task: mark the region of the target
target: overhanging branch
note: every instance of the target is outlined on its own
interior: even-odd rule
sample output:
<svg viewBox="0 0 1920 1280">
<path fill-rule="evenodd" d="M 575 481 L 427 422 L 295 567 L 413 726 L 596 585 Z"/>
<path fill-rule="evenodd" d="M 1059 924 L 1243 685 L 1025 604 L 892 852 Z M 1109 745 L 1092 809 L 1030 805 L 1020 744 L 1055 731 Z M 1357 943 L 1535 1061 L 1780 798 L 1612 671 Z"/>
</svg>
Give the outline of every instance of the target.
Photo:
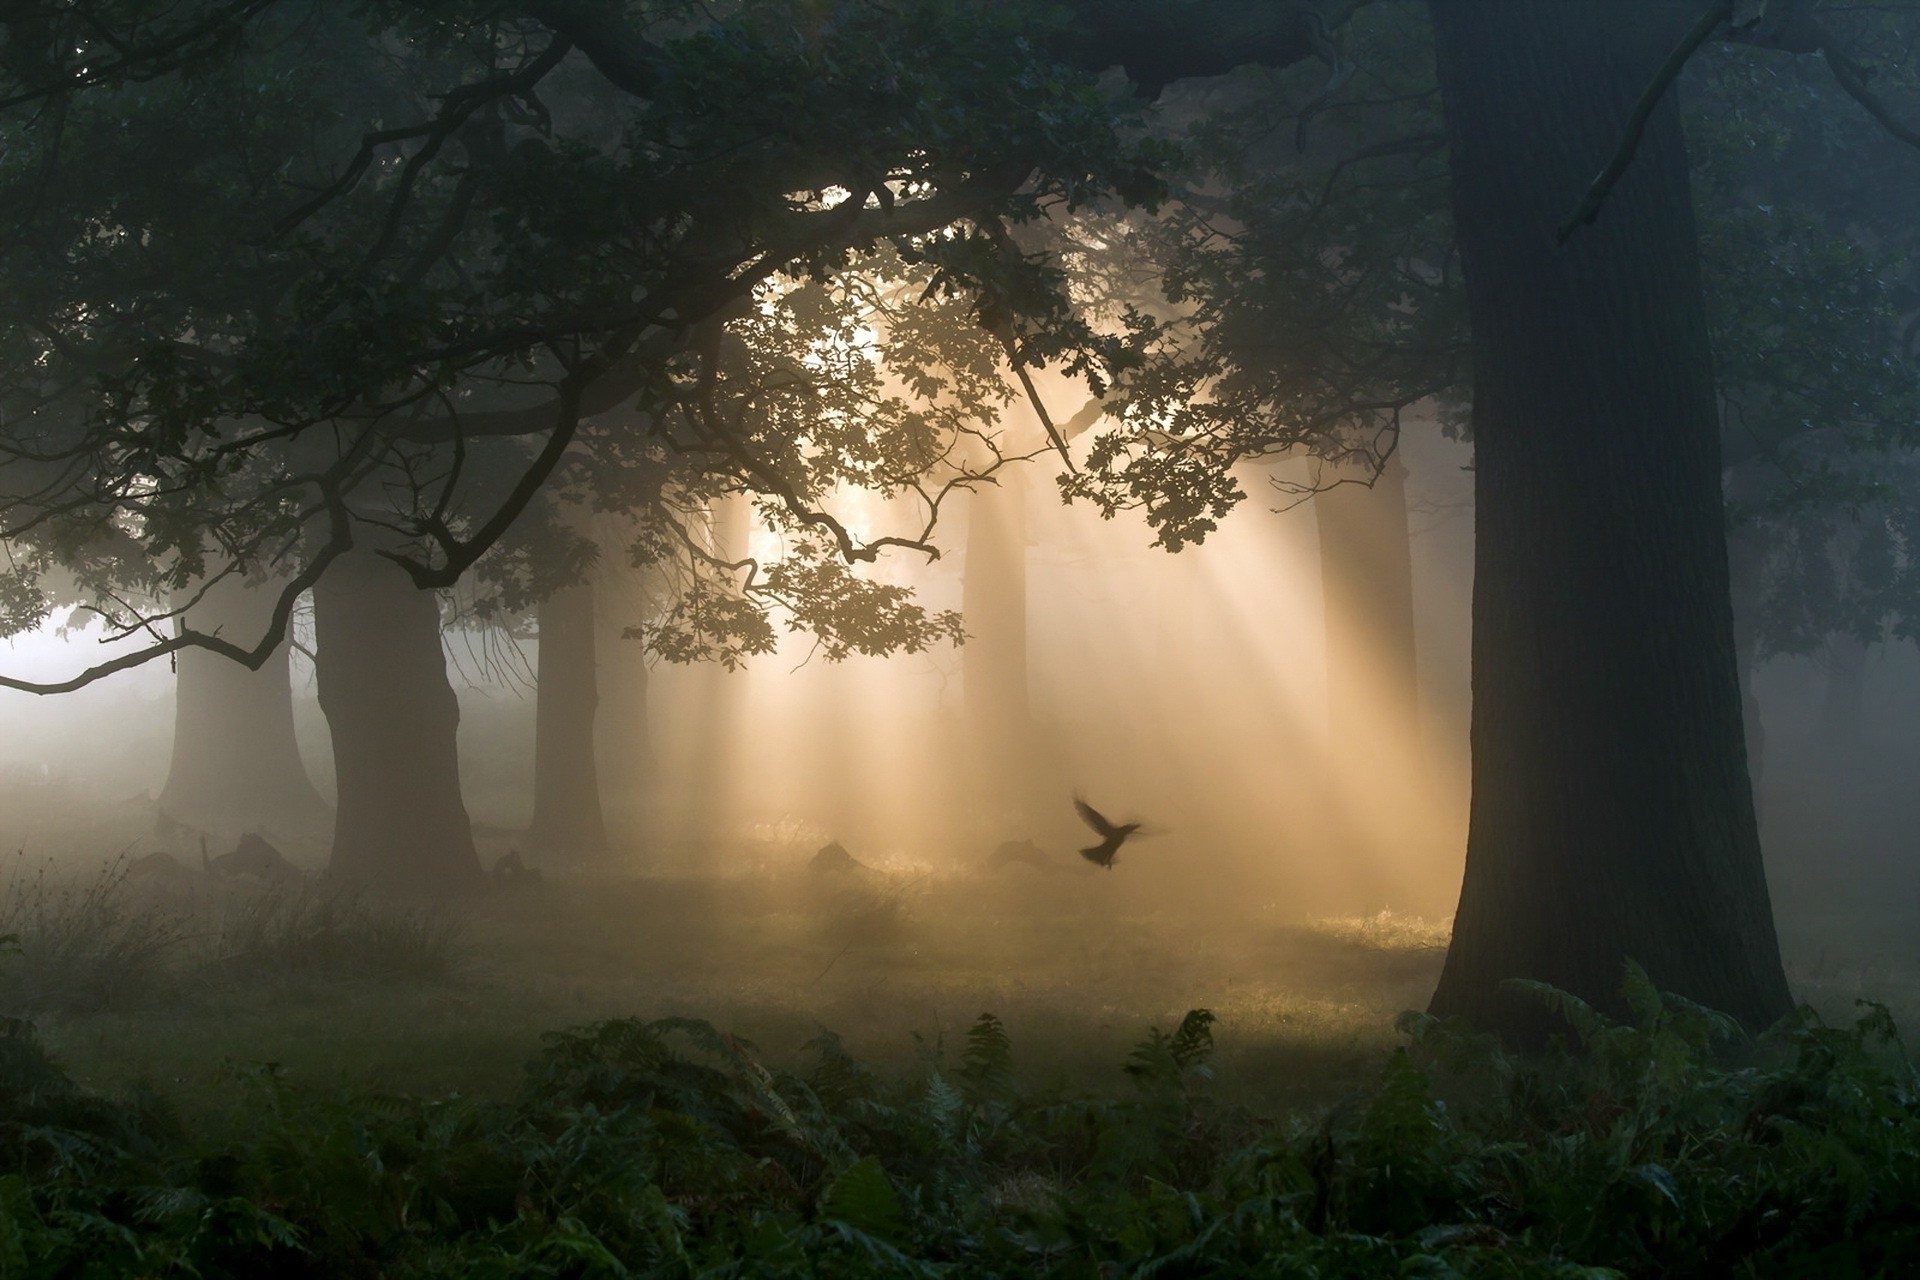
<svg viewBox="0 0 1920 1280">
<path fill-rule="evenodd" d="M 220 655 L 256 671 L 287 638 L 298 597 L 318 581 L 333 561 L 353 546 L 350 520 L 342 498 L 331 486 L 324 486 L 325 505 L 329 518 L 328 539 L 308 565 L 282 588 L 264 635 L 250 649 L 213 634 L 199 632 L 183 625 L 175 636 L 91 667 L 64 681 L 38 682 L 0 675 L 0 687 L 41 695 L 71 692 L 111 675 L 190 649 L 203 649 Z"/>
</svg>

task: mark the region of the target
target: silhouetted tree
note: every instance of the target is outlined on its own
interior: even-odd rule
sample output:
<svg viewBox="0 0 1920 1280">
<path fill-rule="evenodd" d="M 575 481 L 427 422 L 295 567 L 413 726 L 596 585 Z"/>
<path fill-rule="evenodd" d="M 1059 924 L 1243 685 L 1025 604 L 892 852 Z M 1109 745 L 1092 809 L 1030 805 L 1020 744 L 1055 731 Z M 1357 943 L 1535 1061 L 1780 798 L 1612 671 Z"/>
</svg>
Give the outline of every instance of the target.
<svg viewBox="0 0 1920 1280">
<path fill-rule="evenodd" d="M 456 736 L 460 713 L 441 643 L 440 608 L 434 592 L 418 588 L 402 568 L 373 551 L 356 550 L 341 557 L 314 588 L 316 655 L 320 705 L 329 725 L 338 782 L 335 831 L 328 874 L 345 883 L 433 896 L 478 885 L 482 874 L 461 789 Z"/>
<path fill-rule="evenodd" d="M 289 663 L 290 643 L 282 643 L 256 671 L 209 652 L 189 649 L 176 656 L 174 737 L 167 779 L 158 801 L 163 816 L 201 829 L 231 836 L 251 829 L 284 834 L 325 832 L 331 813 L 306 771 L 296 742 Z M 191 603 L 186 624 L 212 633 L 251 637 L 263 632 L 278 594 L 275 584 L 255 585 L 235 576 L 207 586 L 201 598 Z M 191 596 L 184 593 L 176 604 L 187 607 Z"/>
<path fill-rule="evenodd" d="M 1473 745 L 1474 777 L 1466 879 L 1434 1010 L 1506 1027 L 1545 1020 L 1544 1010 L 1503 985 L 1507 978 L 1538 978 L 1591 998 L 1610 994 L 1631 957 L 1660 984 L 1759 1025 L 1791 1007 L 1774 932 L 1745 763 L 1721 494 L 1719 423 L 1679 107 L 1666 94 L 1598 217 L 1559 244 L 1555 233 L 1618 145 L 1628 116 L 1680 35 L 1666 6 L 1538 6 L 1518 0 L 1433 0 L 1438 77 L 1445 104 L 1456 232 L 1464 263 L 1473 339 L 1476 518 Z"/>
</svg>

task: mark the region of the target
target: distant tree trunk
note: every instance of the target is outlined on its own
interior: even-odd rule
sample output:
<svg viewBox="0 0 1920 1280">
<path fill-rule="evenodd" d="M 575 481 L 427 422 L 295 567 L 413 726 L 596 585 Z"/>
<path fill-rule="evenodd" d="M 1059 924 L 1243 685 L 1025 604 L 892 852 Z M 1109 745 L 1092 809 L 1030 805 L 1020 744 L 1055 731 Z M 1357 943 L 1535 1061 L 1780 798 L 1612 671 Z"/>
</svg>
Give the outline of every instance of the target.
<svg viewBox="0 0 1920 1280">
<path fill-rule="evenodd" d="M 1663 5 L 1431 0 L 1472 333 L 1477 538 L 1473 614 L 1473 788 L 1465 883 L 1433 1011 L 1524 1034 L 1549 1024 L 1535 1002 L 1502 986 L 1508 978 L 1540 979 L 1614 1009 L 1625 961 L 1636 959 L 1658 985 L 1760 1025 L 1789 1010 L 1747 775 L 1729 591 L 1716 402 L 1680 119 L 1671 93 L 1652 115 L 1635 157 L 1595 222 L 1556 247 L 1555 230 L 1614 151 L 1635 102 L 1688 16 Z"/>
<path fill-rule="evenodd" d="M 1404 465 L 1396 452 L 1371 484 L 1345 483 L 1316 494 L 1313 501 L 1319 538 L 1327 632 L 1328 713 L 1336 763 L 1343 769 L 1411 771 L 1418 768 L 1420 735 L 1411 548 Z M 1414 778 L 1386 779 L 1407 788 Z"/>
<path fill-rule="evenodd" d="M 1319 540 L 1325 635 L 1328 798 L 1330 830 L 1348 852 L 1346 878 L 1363 902 L 1394 901 L 1405 877 L 1397 870 L 1431 830 L 1424 746 L 1419 712 L 1411 550 L 1404 465 L 1395 453 L 1369 485 L 1354 481 L 1323 490 L 1312 498 Z"/>
<path fill-rule="evenodd" d="M 338 559 L 314 589 L 319 699 L 330 729 L 338 784 L 337 815 L 329 874 L 345 882 L 427 895 L 455 892 L 478 884 L 481 872 L 461 791 L 456 740 L 459 710 L 441 646 L 439 606 L 434 594 L 416 589 L 402 569 L 369 551 L 354 551 Z"/>
<path fill-rule="evenodd" d="M 975 813 L 1006 828 L 1009 835 L 1025 822 L 1031 804 L 1035 770 L 1031 754 L 1032 732 L 1028 662 L 1027 549 L 1024 488 L 1017 473 L 1004 471 L 999 485 L 977 488 L 968 498 L 968 528 L 963 567 L 962 612 L 967 638 L 961 649 L 965 718 L 972 777 L 979 794 Z"/>
<path fill-rule="evenodd" d="M 283 835 L 325 831 L 330 812 L 302 764 L 295 735 L 288 645 L 284 644 L 256 671 L 202 649 L 186 649 L 177 656 L 175 729 L 170 768 L 158 805 L 165 817 L 205 830 L 230 835 L 253 829 Z M 214 632 L 250 648 L 265 632 L 280 590 L 279 582 L 252 587 L 236 577 L 214 583 L 185 619 L 202 632 Z"/>
<path fill-rule="evenodd" d="M 563 587 L 541 602 L 538 611 L 537 695 L 533 814 L 528 837 L 530 846 L 541 853 L 576 859 L 604 859 L 608 849 L 595 752 L 595 720 L 598 697 L 594 590 L 589 582 Z"/>
<path fill-rule="evenodd" d="M 742 720 L 748 673 L 742 670 L 728 670 L 719 662 L 708 662 L 700 673 L 696 697 L 698 708 L 689 749 L 692 765 L 684 815 L 690 843 L 708 870 L 719 866 L 718 851 L 739 819 L 739 755 L 743 746 Z M 754 510 L 745 496 L 733 495 L 715 499 L 711 510 L 709 533 L 714 553 L 735 561 L 749 555 Z"/>
<path fill-rule="evenodd" d="M 603 550 L 593 575 L 599 708 L 595 719 L 596 749 L 604 814 L 618 846 L 636 850 L 648 844 L 655 763 L 650 749 L 649 674 L 643 644 L 625 633 L 647 619 L 646 575 L 630 562 L 630 526 L 620 521 L 600 520 L 596 531 Z"/>
</svg>

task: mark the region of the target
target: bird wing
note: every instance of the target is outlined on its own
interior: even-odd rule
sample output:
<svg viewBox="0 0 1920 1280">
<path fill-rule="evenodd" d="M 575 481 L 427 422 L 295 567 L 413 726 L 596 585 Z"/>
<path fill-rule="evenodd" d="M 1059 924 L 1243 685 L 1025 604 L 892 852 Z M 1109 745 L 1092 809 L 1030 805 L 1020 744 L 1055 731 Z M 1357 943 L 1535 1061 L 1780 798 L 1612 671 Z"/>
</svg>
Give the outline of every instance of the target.
<svg viewBox="0 0 1920 1280">
<path fill-rule="evenodd" d="M 1079 851 L 1084 858 L 1102 867 L 1112 867 L 1117 853 L 1117 846 L 1103 844 L 1103 845 L 1084 848 Z"/>
<path fill-rule="evenodd" d="M 1080 797 L 1076 796 L 1073 802 L 1078 813 L 1088 826 L 1104 838 L 1110 838 L 1116 834 L 1117 827 Z"/>
</svg>

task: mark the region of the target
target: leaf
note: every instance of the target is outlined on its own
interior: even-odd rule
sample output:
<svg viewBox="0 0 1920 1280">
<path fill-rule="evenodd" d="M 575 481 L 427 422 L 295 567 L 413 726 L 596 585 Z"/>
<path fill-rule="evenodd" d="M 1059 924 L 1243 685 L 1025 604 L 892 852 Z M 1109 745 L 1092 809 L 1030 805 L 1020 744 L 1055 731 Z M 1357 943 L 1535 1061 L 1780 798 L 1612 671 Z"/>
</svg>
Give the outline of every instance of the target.
<svg viewBox="0 0 1920 1280">
<path fill-rule="evenodd" d="M 865 1234 L 893 1243 L 904 1233 L 905 1221 L 901 1204 L 880 1162 L 875 1157 L 866 1157 L 851 1165 L 828 1184 L 820 1199 L 820 1211 L 822 1216 L 845 1224 Z"/>
<path fill-rule="evenodd" d="M 1634 1176 L 1660 1194 L 1660 1196 L 1676 1209 L 1683 1208 L 1679 1188 L 1671 1172 L 1661 1164 L 1649 1162 L 1635 1168 Z"/>
</svg>

